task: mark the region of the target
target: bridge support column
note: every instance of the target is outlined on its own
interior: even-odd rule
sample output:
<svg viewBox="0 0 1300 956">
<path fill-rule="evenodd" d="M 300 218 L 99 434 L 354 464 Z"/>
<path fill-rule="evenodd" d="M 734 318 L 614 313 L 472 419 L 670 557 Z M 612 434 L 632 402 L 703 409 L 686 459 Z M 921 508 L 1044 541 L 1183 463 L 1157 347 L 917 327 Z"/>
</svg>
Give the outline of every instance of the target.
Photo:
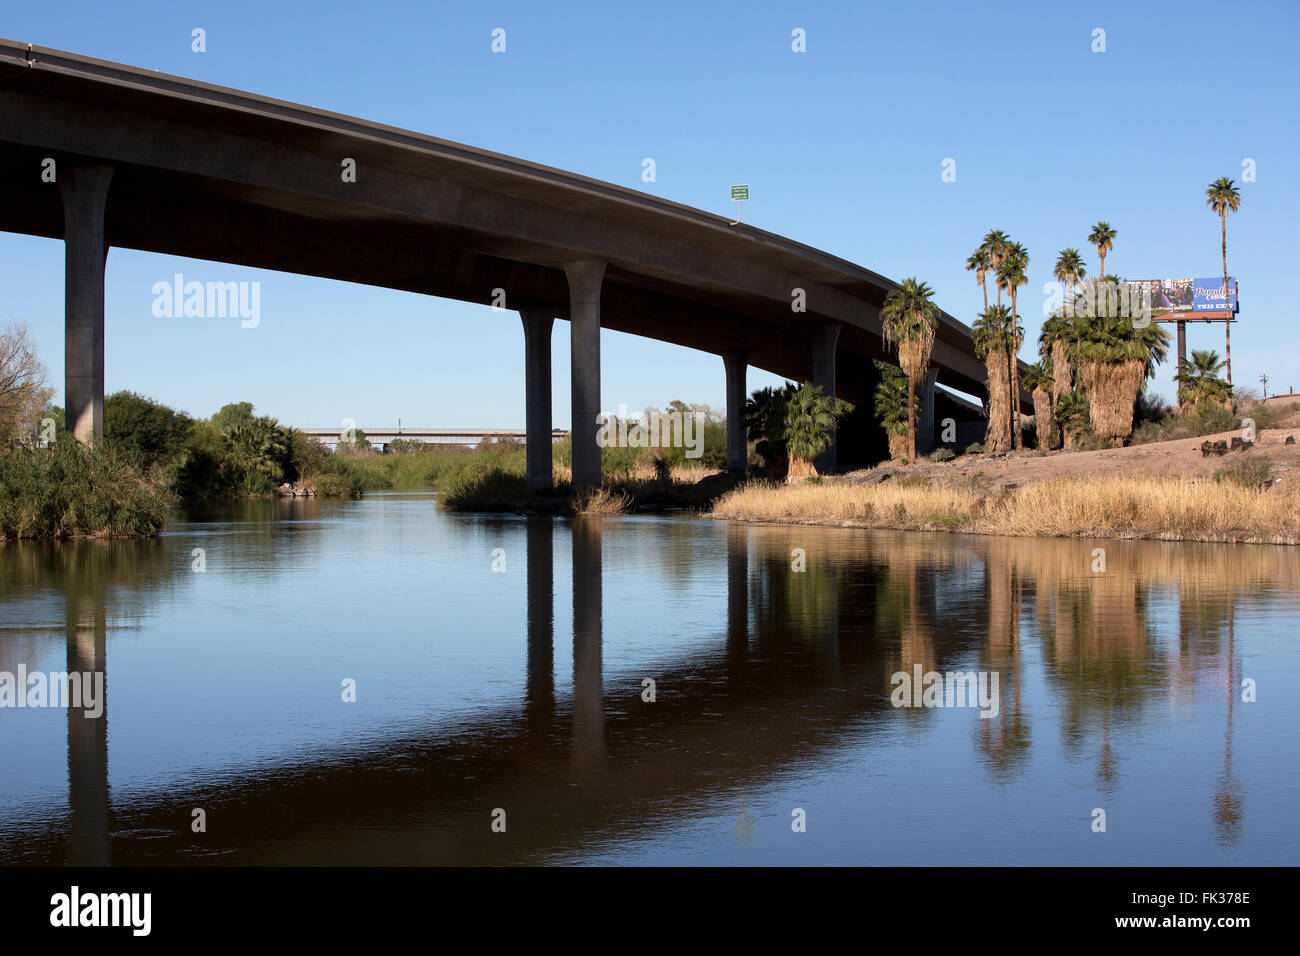
<svg viewBox="0 0 1300 956">
<path fill-rule="evenodd" d="M 534 490 L 548 490 L 553 487 L 552 468 L 552 451 L 551 337 L 554 320 L 554 310 L 547 307 L 531 307 L 520 310 L 525 339 L 526 381 L 526 478 L 528 488 Z"/>
<path fill-rule="evenodd" d="M 834 323 L 828 323 L 817 328 L 811 343 L 812 348 L 813 384 L 820 386 L 825 395 L 836 397 L 836 365 L 837 343 L 841 325 Z M 831 445 L 814 461 L 819 474 L 831 474 L 837 469 L 837 451 L 836 432 L 833 428 L 831 435 Z"/>
<path fill-rule="evenodd" d="M 99 163 L 60 168 L 58 179 L 63 202 L 65 223 L 65 428 L 79 440 L 87 441 L 104 434 L 104 279 L 107 248 L 104 226 L 105 208 L 113 167 Z"/>
<path fill-rule="evenodd" d="M 919 415 L 916 428 L 917 451 L 918 455 L 928 453 L 935 449 L 935 397 L 938 369 L 932 368 L 927 370 L 919 393 Z"/>
<path fill-rule="evenodd" d="M 601 476 L 597 420 L 600 410 L 600 294 L 606 263 L 599 260 L 579 260 L 566 265 L 565 270 L 570 292 L 572 454 L 572 481 L 575 488 L 589 488 L 599 485 Z"/>
<path fill-rule="evenodd" d="M 727 470 L 731 475 L 743 476 L 747 470 L 747 452 L 745 418 L 747 353 L 740 351 L 723 353 L 726 382 L 726 414 Z"/>
</svg>

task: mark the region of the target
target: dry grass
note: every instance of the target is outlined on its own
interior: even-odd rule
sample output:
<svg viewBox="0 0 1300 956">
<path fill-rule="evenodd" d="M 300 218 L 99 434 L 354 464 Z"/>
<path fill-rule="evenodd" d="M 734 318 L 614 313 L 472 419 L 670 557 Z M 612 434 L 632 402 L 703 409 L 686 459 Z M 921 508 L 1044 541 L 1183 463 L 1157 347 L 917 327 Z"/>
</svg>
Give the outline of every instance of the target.
<svg viewBox="0 0 1300 956">
<path fill-rule="evenodd" d="M 780 487 L 752 482 L 721 497 L 710 513 L 711 517 L 804 524 L 823 524 L 907 530 L 940 530 L 996 535 L 1048 537 L 1084 537 L 1300 544 L 1300 493 L 1291 481 L 1266 491 L 1227 484 L 1178 478 L 1137 476 L 1113 478 L 1054 478 L 1013 489 L 986 490 L 970 485 L 950 484 L 914 485 L 849 483 L 841 481 Z"/>
<path fill-rule="evenodd" d="M 577 493 L 573 505 L 573 513 L 577 515 L 618 515 L 630 512 L 635 504 L 631 495 L 618 491 L 614 491 L 604 488 L 599 488 Z"/>
</svg>

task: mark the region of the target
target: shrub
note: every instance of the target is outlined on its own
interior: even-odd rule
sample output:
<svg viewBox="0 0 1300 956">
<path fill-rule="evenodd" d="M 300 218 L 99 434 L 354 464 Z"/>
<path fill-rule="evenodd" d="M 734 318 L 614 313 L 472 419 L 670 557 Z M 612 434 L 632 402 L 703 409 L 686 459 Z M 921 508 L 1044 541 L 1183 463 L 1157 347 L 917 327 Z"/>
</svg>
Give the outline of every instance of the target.
<svg viewBox="0 0 1300 956">
<path fill-rule="evenodd" d="M 968 445 L 964 450 L 963 454 L 970 455 L 981 455 L 985 453 L 985 445 L 979 442 L 975 442 Z"/>
<path fill-rule="evenodd" d="M 940 462 L 951 460 L 956 457 L 955 453 L 950 449 L 945 447 L 941 447 L 932 452 L 928 457 L 931 461 Z"/>
<path fill-rule="evenodd" d="M 153 535 L 162 531 L 173 498 L 158 472 L 144 473 L 106 442 L 87 444 L 64 438 L 49 448 L 16 447 L 0 451 L 0 537 L 24 538 L 89 536 L 102 537 Z"/>
<path fill-rule="evenodd" d="M 1265 455 L 1252 455 L 1217 470 L 1214 476 L 1216 482 L 1222 484 L 1231 484 L 1246 488 L 1260 488 L 1273 479 L 1273 462 Z"/>
</svg>

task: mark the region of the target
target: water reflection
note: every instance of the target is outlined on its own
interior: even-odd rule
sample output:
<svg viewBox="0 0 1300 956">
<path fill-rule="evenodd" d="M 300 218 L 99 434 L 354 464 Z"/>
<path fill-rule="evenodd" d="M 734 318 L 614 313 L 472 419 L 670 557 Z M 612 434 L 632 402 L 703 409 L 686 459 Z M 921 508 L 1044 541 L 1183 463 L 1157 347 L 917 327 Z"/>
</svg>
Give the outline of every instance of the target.
<svg viewBox="0 0 1300 956">
<path fill-rule="evenodd" d="M 0 860 L 39 863 L 501 863 L 583 858 L 590 851 L 650 845 L 664 833 L 726 810 L 722 835 L 729 844 L 758 842 L 761 794 L 792 776 L 820 780 L 837 761 L 904 749 L 951 762 L 951 736 L 935 742 L 936 711 L 890 706 L 891 674 L 978 669 L 1002 675 L 999 716 L 954 725 L 994 788 L 1031 783 L 1036 795 L 1073 785 L 1070 767 L 1088 768 L 1080 805 L 1124 789 L 1131 748 L 1162 727 L 1153 713 L 1214 686 L 1218 713 L 1203 707 L 1187 718 L 1199 729 L 1216 720 L 1223 742 L 1221 761 L 1197 768 L 1214 791 L 1207 827 L 1225 849 L 1243 839 L 1247 785 L 1233 770 L 1234 719 L 1241 666 L 1235 619 L 1295 606 L 1300 566 L 1288 550 L 1108 542 L 1105 573 L 1094 573 L 1094 542 L 1010 540 L 631 519 L 481 521 L 428 514 L 451 552 L 494 534 L 526 558 L 520 620 L 481 604 L 479 620 L 522 637 L 524 667 L 517 685 L 481 687 L 484 706 L 467 718 L 432 705 L 422 726 L 384 729 L 382 709 L 365 735 L 309 756 L 286 753 L 278 763 L 224 767 L 218 779 L 110 793 L 108 722 L 67 714 L 67 814 L 52 806 L 0 824 Z M 150 610 L 193 582 L 188 570 L 191 539 L 11 546 L 0 549 L 0 671 L 36 665 L 34 637 L 61 602 L 68 670 L 109 670 L 116 627 L 148 627 Z M 350 515 L 319 503 L 245 503 L 190 525 L 195 534 L 243 534 L 235 577 L 273 579 L 342 561 L 426 547 L 401 502 L 380 501 Z M 605 648 L 632 597 L 614 582 L 630 560 L 653 574 L 649 594 L 715 595 L 697 620 L 668 619 L 661 653 L 632 664 Z M 557 602 L 572 614 L 572 685 L 567 698 L 556 682 Z M 914 780 L 917 820 L 900 822 L 899 853 L 908 833 L 942 825 L 926 779 Z M 877 770 L 846 783 L 856 804 L 884 798 Z M 1044 782 L 1032 777 L 1057 749 L 1067 768 Z M 1028 839 L 997 862 L 1026 862 L 1035 845 Z M 189 826 L 194 807 L 203 807 L 212 826 L 196 836 Z M 508 838 L 488 826 L 495 807 L 508 811 Z M 658 685 L 654 704 L 641 700 L 641 674 Z M 1155 804 L 1170 795 L 1153 791 L 1129 796 Z M 654 613 L 642 594 L 636 612 Z M 981 798 L 998 807 L 996 788 Z"/>
</svg>

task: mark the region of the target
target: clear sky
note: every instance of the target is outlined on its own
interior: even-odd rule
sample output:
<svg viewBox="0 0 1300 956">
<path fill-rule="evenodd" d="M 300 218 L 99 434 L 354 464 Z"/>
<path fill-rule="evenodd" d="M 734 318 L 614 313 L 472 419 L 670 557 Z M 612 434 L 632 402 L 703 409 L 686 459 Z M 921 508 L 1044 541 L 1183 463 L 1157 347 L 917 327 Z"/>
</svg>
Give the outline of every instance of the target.
<svg viewBox="0 0 1300 956">
<path fill-rule="evenodd" d="M 373 2 L 348 4 L 65 2 L 8 6 L 1 31 L 8 37 L 338 111 L 559 167 L 718 213 L 733 214 L 729 185 L 751 184 L 744 220 L 851 260 L 896 280 L 914 274 L 934 286 L 940 306 L 969 324 L 980 307 L 980 292 L 963 263 L 988 229 L 1001 227 L 1030 250 L 1029 284 L 1020 295 L 1029 340 L 1021 357 L 1032 360 L 1046 284 L 1059 249 L 1078 246 L 1095 275 L 1097 253 L 1085 243 L 1091 224 L 1103 218 L 1119 231 L 1106 270 L 1128 278 L 1201 277 L 1221 272 L 1219 218 L 1204 206 L 1204 187 L 1220 175 L 1239 182 L 1243 207 L 1228 222 L 1229 271 L 1241 282 L 1242 311 L 1233 331 L 1233 381 L 1252 386 L 1267 372 L 1270 392 L 1300 385 L 1294 303 L 1300 205 L 1297 57 L 1300 5 L 1292 0 L 1234 5 L 1192 2 L 766 3 Z M 107 266 L 106 389 L 138 391 L 200 416 L 243 399 L 290 425 L 326 427 L 349 417 L 365 425 L 523 427 L 523 340 L 519 317 L 480 306 L 322 280 L 115 249 Z M 715 356 L 606 331 L 602 337 L 602 408 L 661 406 L 673 399 L 724 405 L 722 361 Z M 29 323 L 62 401 L 62 242 L 0 233 L 0 320 Z M 152 286 L 178 272 L 196 281 L 261 281 L 261 325 L 244 330 L 237 320 L 154 318 Z M 569 425 L 567 323 L 557 322 L 553 340 L 556 425 Z M 1189 325 L 1189 347 L 1223 349 L 1223 325 Z M 1155 391 L 1171 398 L 1172 360 L 1159 369 Z M 205 29 L 207 52 L 191 52 L 191 30 Z M 506 30 L 506 53 L 491 52 L 491 31 Z M 644 158 L 656 160 L 656 182 L 641 181 Z M 794 29 L 806 31 L 806 53 L 791 51 Z M 955 182 L 942 182 L 944 159 L 955 160 Z M 751 369 L 750 388 L 777 381 Z M 1105 52 L 1092 52 L 1097 28 L 1105 30 Z M 1255 182 L 1242 182 L 1247 159 L 1254 161 Z"/>
</svg>

